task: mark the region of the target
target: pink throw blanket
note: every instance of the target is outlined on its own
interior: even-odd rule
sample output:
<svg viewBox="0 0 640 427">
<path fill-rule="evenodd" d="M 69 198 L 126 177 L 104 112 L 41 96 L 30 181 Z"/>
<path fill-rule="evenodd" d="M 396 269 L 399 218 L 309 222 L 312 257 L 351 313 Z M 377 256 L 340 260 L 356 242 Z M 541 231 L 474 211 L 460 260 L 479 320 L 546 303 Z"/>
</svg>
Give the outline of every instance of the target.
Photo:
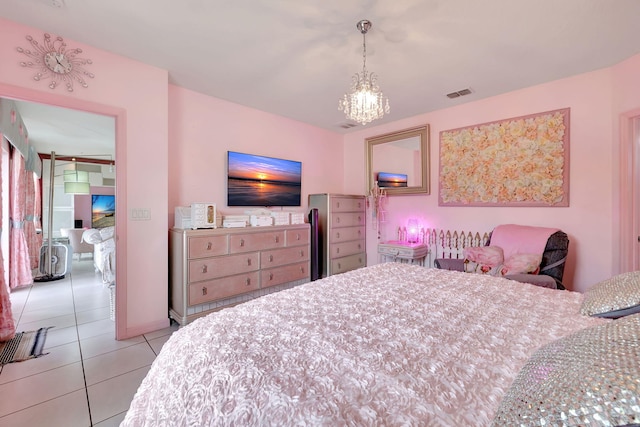
<svg viewBox="0 0 640 427">
<path fill-rule="evenodd" d="M 550 228 L 509 224 L 496 226 L 493 230 L 490 243 L 490 246 L 497 246 L 503 248 L 504 260 L 508 259 L 514 254 L 537 254 L 542 255 L 549 237 L 560 229 L 554 228 Z"/>
</svg>

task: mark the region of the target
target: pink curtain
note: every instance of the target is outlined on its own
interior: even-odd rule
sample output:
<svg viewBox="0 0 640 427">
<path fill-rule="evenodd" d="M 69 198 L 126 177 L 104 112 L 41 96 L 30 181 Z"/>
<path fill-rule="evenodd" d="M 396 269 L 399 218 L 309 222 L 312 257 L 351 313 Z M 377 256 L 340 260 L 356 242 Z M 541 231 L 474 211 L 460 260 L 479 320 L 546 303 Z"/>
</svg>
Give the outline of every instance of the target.
<svg viewBox="0 0 640 427">
<path fill-rule="evenodd" d="M 12 339 L 15 334 L 15 325 L 12 313 L 9 289 L 4 279 L 3 255 L 0 249 L 0 341 L 6 341 Z M 1 214 L 0 217 L 0 230 L 2 230 L 3 224 L 2 225 L 3 219 Z M 0 190 L 2 187 L 2 175 L 0 172 Z M 0 213 L 2 210 L 2 197 L 0 197 Z M 0 169 L 2 163 L 0 161 Z"/>
<path fill-rule="evenodd" d="M 24 231 L 29 253 L 31 270 L 37 270 L 39 262 L 39 254 L 41 243 L 40 235 L 36 234 L 36 227 L 34 221 L 36 214 L 36 185 L 35 174 L 31 171 L 25 169 L 25 206 Z"/>
<path fill-rule="evenodd" d="M 11 197 L 10 211 L 11 219 L 10 252 L 10 269 L 9 273 L 11 289 L 32 284 L 33 280 L 31 273 L 29 251 L 24 231 L 25 201 L 26 196 L 24 172 L 25 166 L 25 160 L 18 151 L 13 149 L 11 159 L 11 183 L 10 187 Z"/>
</svg>

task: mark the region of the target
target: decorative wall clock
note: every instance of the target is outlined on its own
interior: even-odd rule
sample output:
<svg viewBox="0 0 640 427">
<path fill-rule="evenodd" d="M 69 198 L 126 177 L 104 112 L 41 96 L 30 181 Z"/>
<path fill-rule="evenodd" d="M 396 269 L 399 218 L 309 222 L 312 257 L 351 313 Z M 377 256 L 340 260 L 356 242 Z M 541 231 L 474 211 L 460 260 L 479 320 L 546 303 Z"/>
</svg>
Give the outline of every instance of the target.
<svg viewBox="0 0 640 427">
<path fill-rule="evenodd" d="M 32 78 L 37 81 L 50 79 L 49 88 L 54 89 L 63 84 L 70 93 L 74 90 L 74 82 L 78 82 L 83 87 L 88 87 L 85 77 L 94 78 L 94 74 L 85 69 L 84 66 L 92 64 L 91 59 L 84 59 L 76 56 L 82 52 L 80 48 L 72 49 L 67 49 L 67 46 L 62 37 L 53 37 L 49 34 L 45 32 L 42 44 L 41 44 L 28 34 L 26 38 L 30 43 L 32 48 L 26 48 L 18 47 L 17 51 L 29 57 L 30 60 L 20 62 L 20 66 L 33 69 L 37 72 Z"/>
</svg>

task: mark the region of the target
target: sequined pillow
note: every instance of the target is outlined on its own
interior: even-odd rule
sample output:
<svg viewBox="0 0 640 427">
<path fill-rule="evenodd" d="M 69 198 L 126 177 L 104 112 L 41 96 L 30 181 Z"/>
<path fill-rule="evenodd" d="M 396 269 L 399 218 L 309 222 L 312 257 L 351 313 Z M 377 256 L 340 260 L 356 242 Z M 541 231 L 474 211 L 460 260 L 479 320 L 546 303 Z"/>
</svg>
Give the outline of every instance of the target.
<svg viewBox="0 0 640 427">
<path fill-rule="evenodd" d="M 579 331 L 571 335 L 552 342 L 536 351 L 522 369 L 505 395 L 495 415 L 492 426 L 623 426 L 640 423 L 640 313 Z"/>
<path fill-rule="evenodd" d="M 601 317 L 616 318 L 640 312 L 640 271 L 635 271 L 617 275 L 609 279 L 600 282 L 585 292 L 584 299 L 580 309 L 581 314 L 590 316 Z"/>
</svg>

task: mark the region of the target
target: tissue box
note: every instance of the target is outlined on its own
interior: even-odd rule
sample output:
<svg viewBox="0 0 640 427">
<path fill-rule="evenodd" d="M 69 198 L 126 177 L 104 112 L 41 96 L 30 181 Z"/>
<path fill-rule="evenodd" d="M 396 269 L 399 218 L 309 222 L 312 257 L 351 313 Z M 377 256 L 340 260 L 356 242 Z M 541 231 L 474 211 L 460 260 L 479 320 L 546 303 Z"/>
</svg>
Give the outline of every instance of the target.
<svg viewBox="0 0 640 427">
<path fill-rule="evenodd" d="M 250 221 L 251 226 L 269 226 L 273 225 L 273 218 L 270 216 L 255 215 L 251 215 L 250 220 Z"/>
<path fill-rule="evenodd" d="M 288 225 L 290 222 L 289 213 L 280 211 L 281 212 L 271 212 L 271 216 L 272 216 L 274 221 L 274 225 Z"/>
<path fill-rule="evenodd" d="M 305 215 L 304 213 L 296 212 L 290 212 L 290 224 L 304 224 L 305 222 Z"/>
</svg>

